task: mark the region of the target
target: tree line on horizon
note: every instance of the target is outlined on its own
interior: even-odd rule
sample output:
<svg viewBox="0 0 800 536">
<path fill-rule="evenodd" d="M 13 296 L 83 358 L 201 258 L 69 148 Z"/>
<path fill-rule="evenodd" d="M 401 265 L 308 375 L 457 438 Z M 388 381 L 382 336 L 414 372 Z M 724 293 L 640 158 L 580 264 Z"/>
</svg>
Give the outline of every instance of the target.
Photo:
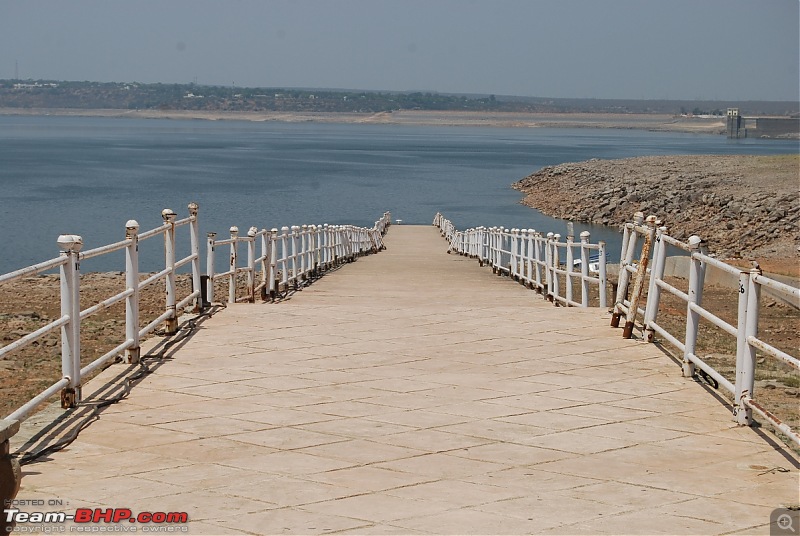
<svg viewBox="0 0 800 536">
<path fill-rule="evenodd" d="M 238 112 L 322 112 L 375 113 L 405 110 L 566 113 L 658 113 L 678 115 L 690 110 L 696 115 L 703 110 L 712 110 L 717 113 L 729 107 L 737 107 L 744 115 L 775 115 L 792 116 L 800 113 L 800 105 L 796 102 L 750 101 L 743 102 L 709 101 L 544 98 L 511 96 L 456 94 L 415 91 L 404 92 L 279 88 L 258 88 L 188 84 L 89 82 L 38 80 L 0 80 L 0 108 L 46 108 L 225 111 Z"/>
</svg>

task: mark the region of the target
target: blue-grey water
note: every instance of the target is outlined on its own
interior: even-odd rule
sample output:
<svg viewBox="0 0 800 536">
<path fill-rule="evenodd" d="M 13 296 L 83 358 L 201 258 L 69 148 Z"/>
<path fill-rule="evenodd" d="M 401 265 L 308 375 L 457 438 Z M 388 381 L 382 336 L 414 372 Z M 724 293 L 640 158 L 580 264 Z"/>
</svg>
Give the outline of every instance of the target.
<svg viewBox="0 0 800 536">
<path fill-rule="evenodd" d="M 461 228 L 480 225 L 533 228 L 564 233 L 565 222 L 550 218 L 519 204 L 520 194 L 509 187 L 513 182 L 547 165 L 598 158 L 606 159 L 665 154 L 770 154 L 799 152 L 797 141 L 759 140 L 729 140 L 722 136 L 601 129 L 529 129 L 302 123 L 181 121 L 104 118 L 0 116 L 0 232 L 3 238 L 0 274 L 57 256 L 56 240 L 59 234 L 82 234 L 85 250 L 123 239 L 126 220 L 137 219 L 143 231 L 160 225 L 161 208 L 173 208 L 182 218 L 190 201 L 200 204 L 201 232 L 214 231 L 223 239 L 232 224 L 245 231 L 251 226 L 271 228 L 297 224 L 350 223 L 369 226 L 385 211 L 409 224 L 429 224 L 438 210 Z M 85 261 L 82 271 L 123 270 L 122 254 Z M 577 224 L 574 231 L 591 230 L 594 240 L 605 239 L 613 251 L 620 238 L 616 229 Z M 142 246 L 143 270 L 155 270 L 164 247 L 153 240 Z"/>
</svg>

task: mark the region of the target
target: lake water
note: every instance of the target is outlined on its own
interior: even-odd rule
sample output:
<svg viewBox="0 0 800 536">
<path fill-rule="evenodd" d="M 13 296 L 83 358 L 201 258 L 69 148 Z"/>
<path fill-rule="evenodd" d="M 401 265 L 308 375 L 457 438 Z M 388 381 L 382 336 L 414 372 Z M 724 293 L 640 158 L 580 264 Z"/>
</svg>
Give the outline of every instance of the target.
<svg viewBox="0 0 800 536">
<path fill-rule="evenodd" d="M 0 274 L 57 256 L 56 238 L 60 234 L 80 234 L 87 249 L 124 239 L 124 222 L 136 218 L 143 231 L 161 225 L 160 211 L 167 206 L 184 218 L 190 201 L 200 204 L 201 232 L 215 231 L 224 239 L 230 226 L 268 228 L 286 225 L 349 223 L 370 226 L 386 209 L 407 224 L 429 224 L 438 210 L 461 228 L 480 225 L 533 228 L 565 234 L 565 222 L 549 218 L 519 204 L 521 196 L 509 185 L 542 167 L 565 162 L 669 154 L 771 154 L 799 152 L 797 141 L 759 140 L 729 140 L 722 136 L 602 129 L 526 129 L 339 124 L 184 121 L 107 118 L 0 116 L 0 229 L 4 242 Z M 605 239 L 616 256 L 620 235 L 613 229 L 576 223 L 574 232 L 590 229 L 594 240 Z M 86 261 L 82 271 L 123 270 L 122 255 Z M 156 244 L 143 249 L 143 270 L 155 270 L 163 247 Z"/>
</svg>

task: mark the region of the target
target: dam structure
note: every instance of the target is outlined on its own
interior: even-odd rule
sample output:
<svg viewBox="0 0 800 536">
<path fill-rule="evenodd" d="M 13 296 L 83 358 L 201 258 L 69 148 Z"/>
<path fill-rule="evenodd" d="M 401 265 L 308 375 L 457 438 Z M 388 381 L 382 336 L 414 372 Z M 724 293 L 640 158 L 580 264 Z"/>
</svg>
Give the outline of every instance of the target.
<svg viewBox="0 0 800 536">
<path fill-rule="evenodd" d="M 67 399 L 38 413 L 23 411 L 3 421 L 7 451 L 23 461 L 20 487 L 11 503 L 18 512 L 49 511 L 74 515 L 58 524 L 69 528 L 153 526 L 152 520 L 192 534 L 771 534 L 782 515 L 797 517 L 799 456 L 764 426 L 750 426 L 752 391 L 732 403 L 694 374 L 693 346 L 684 340 L 688 365 L 647 340 L 647 330 L 626 329 L 645 320 L 658 333 L 657 317 L 635 314 L 646 302 L 637 297 L 656 236 L 655 221 L 639 219 L 627 229 L 620 279 L 628 294 L 605 297 L 605 267 L 594 269 L 603 244 L 525 230 L 456 230 L 441 214 L 434 225 L 391 225 L 388 213 L 371 229 L 340 230 L 355 242 L 342 242 L 325 228 L 301 227 L 237 233 L 224 241 L 210 235 L 206 272 L 185 301 L 173 295 L 160 322 L 172 335 L 140 339 L 130 330 L 117 351 L 116 362 L 70 392 L 70 376 L 52 392 L 67 388 Z M 215 275 L 214 257 L 230 247 L 230 265 Z M 192 233 L 195 250 L 182 265 L 199 267 L 199 238 Z M 132 230 L 120 247 L 133 247 L 139 229 Z M 165 217 L 166 241 L 176 218 Z M 746 283 L 771 284 L 754 274 Z M 247 256 L 236 250 L 237 240 L 247 245 Z M 658 272 L 657 250 L 649 273 Z M 17 517 L 16 527 L 31 526 Z M 616 315 L 621 329 L 610 327 Z"/>
</svg>

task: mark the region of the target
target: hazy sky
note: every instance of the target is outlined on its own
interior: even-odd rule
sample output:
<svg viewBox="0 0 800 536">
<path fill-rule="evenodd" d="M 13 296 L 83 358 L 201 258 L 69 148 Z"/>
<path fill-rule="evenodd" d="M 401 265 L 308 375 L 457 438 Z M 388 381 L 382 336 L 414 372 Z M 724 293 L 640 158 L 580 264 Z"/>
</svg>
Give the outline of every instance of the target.
<svg viewBox="0 0 800 536">
<path fill-rule="evenodd" d="M 131 0 L 0 0 L 0 78 L 14 78 L 16 61 L 20 78 L 104 81 L 172 82 L 265 87 L 349 88 L 379 90 L 425 90 L 445 92 L 560 97 L 732 100 L 800 100 L 800 2 L 796 0 Z"/>
</svg>

